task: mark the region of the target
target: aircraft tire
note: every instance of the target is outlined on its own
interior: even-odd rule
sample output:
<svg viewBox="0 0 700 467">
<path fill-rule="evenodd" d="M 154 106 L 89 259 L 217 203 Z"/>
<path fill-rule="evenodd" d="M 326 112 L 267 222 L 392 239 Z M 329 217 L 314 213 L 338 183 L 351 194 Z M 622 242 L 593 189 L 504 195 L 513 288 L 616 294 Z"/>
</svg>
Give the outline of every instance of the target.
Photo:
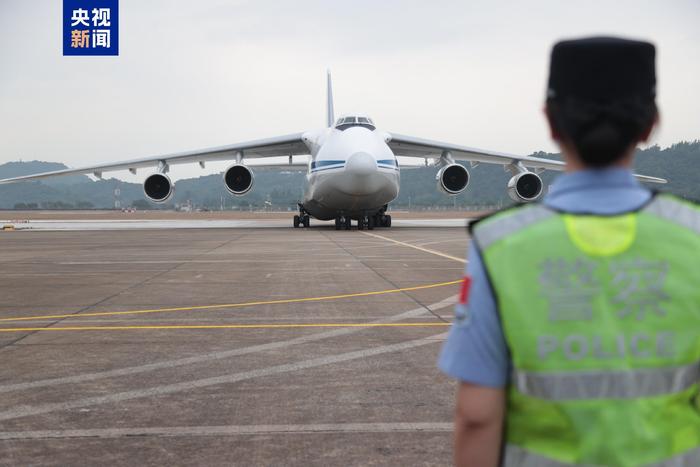
<svg viewBox="0 0 700 467">
<path fill-rule="evenodd" d="M 345 218 L 345 230 L 351 230 L 351 219 L 349 216 Z"/>
<path fill-rule="evenodd" d="M 392 220 L 390 215 L 386 215 L 385 218 L 384 226 L 388 228 L 392 227 L 391 226 L 391 222 Z"/>
<path fill-rule="evenodd" d="M 375 216 L 371 216 L 367 218 L 367 229 L 369 230 L 373 230 L 375 226 Z"/>
<path fill-rule="evenodd" d="M 296 215 L 295 215 L 293 219 L 293 224 L 294 228 L 299 228 L 300 224 L 300 216 Z"/>
<path fill-rule="evenodd" d="M 307 228 L 310 226 L 310 218 L 308 215 L 304 215 L 302 219 L 303 225 L 306 229 Z"/>
<path fill-rule="evenodd" d="M 335 220 L 335 230 L 339 230 L 341 229 L 342 219 L 341 217 L 336 217 Z"/>
</svg>

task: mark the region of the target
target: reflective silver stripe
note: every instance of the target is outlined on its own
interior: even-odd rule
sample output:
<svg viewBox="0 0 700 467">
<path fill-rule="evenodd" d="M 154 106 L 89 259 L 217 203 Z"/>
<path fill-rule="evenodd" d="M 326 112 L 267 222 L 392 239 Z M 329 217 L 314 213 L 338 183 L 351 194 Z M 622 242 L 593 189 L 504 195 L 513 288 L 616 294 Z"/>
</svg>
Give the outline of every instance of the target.
<svg viewBox="0 0 700 467">
<path fill-rule="evenodd" d="M 583 371 L 550 373 L 515 370 L 512 375 L 512 383 L 517 391 L 530 396 L 553 401 L 591 399 L 623 399 L 647 397 L 676 393 L 689 388 L 700 381 L 700 361 L 683 366 L 641 369 L 622 371 Z"/>
<path fill-rule="evenodd" d="M 700 234 L 700 209 L 697 209 L 690 205 L 675 199 L 665 196 L 658 195 L 642 212 L 649 213 L 687 228 L 699 234 Z"/>
<path fill-rule="evenodd" d="M 523 207 L 511 214 L 491 220 L 486 220 L 481 224 L 476 226 L 473 232 L 474 239 L 482 250 L 505 237 L 533 224 L 549 218 L 555 215 L 555 212 L 541 205 L 537 204 Z"/>
<path fill-rule="evenodd" d="M 570 467 L 574 466 L 579 467 L 600 467 L 599 465 L 591 464 L 573 464 L 561 462 L 541 455 L 530 452 L 516 445 L 508 444 L 505 449 L 502 467 Z M 646 464 L 646 467 L 697 467 L 700 463 L 700 448 L 695 448 L 658 463 Z"/>
<path fill-rule="evenodd" d="M 687 451 L 662 462 L 647 464 L 647 467 L 696 467 L 700 465 L 700 448 L 695 448 Z"/>
<path fill-rule="evenodd" d="M 505 449 L 502 467 L 568 467 L 572 466 L 587 467 L 599 467 L 592 464 L 574 464 L 564 463 L 535 453 L 528 451 L 521 447 L 516 445 L 508 444 Z"/>
</svg>

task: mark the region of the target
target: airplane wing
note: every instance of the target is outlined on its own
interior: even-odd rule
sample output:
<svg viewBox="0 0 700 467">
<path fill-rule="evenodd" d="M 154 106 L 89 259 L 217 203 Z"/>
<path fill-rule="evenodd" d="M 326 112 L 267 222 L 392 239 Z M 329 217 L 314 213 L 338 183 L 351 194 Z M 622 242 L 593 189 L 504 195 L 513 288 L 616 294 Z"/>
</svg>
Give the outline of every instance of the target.
<svg viewBox="0 0 700 467">
<path fill-rule="evenodd" d="M 310 156 L 296 156 L 291 159 L 287 158 L 280 160 L 275 156 L 269 156 L 271 157 L 275 157 L 275 161 L 268 158 L 248 159 L 249 160 L 243 159 L 242 163 L 251 169 L 255 169 L 259 168 L 264 169 L 279 169 L 283 170 L 286 169 L 294 171 L 308 169 L 310 161 Z"/>
<path fill-rule="evenodd" d="M 223 146 L 130 160 L 120 162 L 60 170 L 5 179 L 0 179 L 0 184 L 5 184 L 65 175 L 91 174 L 101 178 L 103 172 L 123 170 L 129 170 L 134 174 L 138 168 L 165 166 L 188 163 L 224 160 L 236 160 L 238 154 L 245 160 L 266 158 L 309 154 L 309 150 L 303 140 L 303 132 L 287 135 Z M 309 163 L 290 160 L 289 163 L 274 162 L 268 166 L 273 167 L 302 167 Z M 253 166 L 264 166 L 265 162 L 261 161 L 257 164 L 249 164 Z"/>
<path fill-rule="evenodd" d="M 564 162 L 556 160 L 527 156 L 522 156 L 468 147 L 454 144 L 435 141 L 393 133 L 390 133 L 391 139 L 388 144 L 396 156 L 431 158 L 439 158 L 444 151 L 449 151 L 454 160 L 458 160 L 482 163 L 496 164 L 505 166 L 519 163 L 526 168 L 537 169 L 545 169 L 559 171 L 563 171 L 565 167 Z M 635 174 L 636 178 L 641 181 L 653 183 L 667 183 L 667 179 Z"/>
</svg>

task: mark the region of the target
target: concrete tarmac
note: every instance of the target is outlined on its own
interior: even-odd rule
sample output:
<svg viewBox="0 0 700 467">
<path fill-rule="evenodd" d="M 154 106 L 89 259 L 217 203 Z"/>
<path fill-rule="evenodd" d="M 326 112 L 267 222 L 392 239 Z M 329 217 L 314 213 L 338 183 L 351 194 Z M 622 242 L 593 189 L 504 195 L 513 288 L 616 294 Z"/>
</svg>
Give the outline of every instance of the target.
<svg viewBox="0 0 700 467">
<path fill-rule="evenodd" d="M 451 320 L 468 239 L 464 228 L 406 227 L 368 231 L 336 231 L 328 224 L 306 229 L 252 227 L 240 228 L 0 231 L 0 465 L 448 465 L 451 460 L 451 420 L 455 384 L 436 370 L 436 359 Z"/>
</svg>

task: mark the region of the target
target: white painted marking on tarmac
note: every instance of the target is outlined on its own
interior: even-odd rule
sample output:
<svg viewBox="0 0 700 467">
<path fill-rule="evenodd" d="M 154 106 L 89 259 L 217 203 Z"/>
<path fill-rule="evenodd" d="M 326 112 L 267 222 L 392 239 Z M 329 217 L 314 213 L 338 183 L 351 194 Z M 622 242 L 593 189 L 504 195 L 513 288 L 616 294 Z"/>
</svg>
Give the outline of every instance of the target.
<svg viewBox="0 0 700 467">
<path fill-rule="evenodd" d="M 444 243 L 457 243 L 457 242 L 461 243 L 467 238 L 463 236 L 460 236 L 460 238 L 446 239 L 433 241 L 421 242 L 414 243 L 418 246 L 423 247 Z"/>
<path fill-rule="evenodd" d="M 442 342 L 446 338 L 447 332 L 427 337 L 394 344 L 386 345 L 360 350 L 310 359 L 287 364 L 278 365 L 225 375 L 199 379 L 141 389 L 126 391 L 103 396 L 97 396 L 56 403 L 17 406 L 12 409 L 0 412 L 0 421 L 80 408 L 176 393 L 223 384 L 229 384 L 277 374 L 295 372 L 302 370 L 407 350 L 431 344 Z"/>
<path fill-rule="evenodd" d="M 188 263 L 200 263 L 204 264 L 211 263 L 271 263 L 275 264 L 288 263 L 299 263 L 298 258 L 292 259 L 272 259 L 268 260 L 253 258 L 250 259 L 222 260 L 180 260 L 176 259 L 170 260 L 115 260 L 93 261 L 72 261 L 52 262 L 49 264 L 66 265 L 108 265 L 125 264 L 129 265 L 136 264 L 165 264 Z M 359 263 L 361 259 L 375 259 L 390 262 L 408 261 L 421 262 L 425 262 L 425 259 L 393 259 L 380 256 L 364 256 L 359 259 L 352 259 L 355 263 Z M 338 259 L 314 259 L 314 263 L 323 262 L 337 263 Z M 347 262 L 347 255 L 337 255 L 345 257 Z M 18 263 L 22 265 L 27 263 Z"/>
<path fill-rule="evenodd" d="M 443 219 L 400 219 L 392 220 L 392 225 L 399 227 L 451 227 L 458 227 L 462 228 L 466 227 L 469 218 L 447 218 Z"/>
<path fill-rule="evenodd" d="M 463 263 L 467 263 L 467 259 L 460 258 L 437 251 L 421 247 L 414 244 L 409 243 L 397 240 L 387 237 L 363 231 L 362 233 L 368 236 L 380 239 L 402 246 L 415 249 L 423 252 L 428 253 L 455 261 Z"/>
<path fill-rule="evenodd" d="M 117 377 L 171 368 L 179 366 L 194 364 L 272 350 L 276 350 L 295 345 L 356 333 L 367 329 L 363 328 L 342 328 L 281 341 L 222 351 L 215 352 L 189 357 L 118 369 L 99 372 L 87 373 L 72 376 L 55 378 L 5 385 L 0 386 L 0 393 L 66 384 L 72 384 L 112 377 Z M 402 313 L 372 321 L 372 323 L 395 322 L 420 316 L 429 311 L 435 311 L 456 303 L 457 294 L 442 301 L 422 307 L 416 308 Z"/>
<path fill-rule="evenodd" d="M 168 427 L 147 427 L 91 429 L 51 430 L 8 432 L 0 432 L 0 440 L 54 439 L 69 438 L 116 438 L 128 436 L 154 436 L 165 437 L 188 436 L 230 436 L 272 434 L 346 433 L 383 433 L 406 432 L 452 432 L 453 423 L 425 422 L 398 422 L 396 423 L 354 423 L 318 424 L 260 425 L 202 426 Z"/>
<path fill-rule="evenodd" d="M 185 229 L 231 229 L 276 228 L 291 229 L 291 221 L 286 219 L 259 219 L 237 220 L 211 219 L 192 219 L 188 220 L 180 219 L 158 220 L 132 219 L 74 220 L 32 220 L 15 226 L 17 230 L 38 231 L 84 231 L 133 230 L 162 230 Z M 444 219 L 396 219 L 392 221 L 395 227 L 424 227 L 428 228 L 445 227 L 465 227 L 467 219 L 463 218 L 448 218 Z M 314 220 L 312 229 L 318 226 L 331 226 L 333 222 Z"/>
</svg>

